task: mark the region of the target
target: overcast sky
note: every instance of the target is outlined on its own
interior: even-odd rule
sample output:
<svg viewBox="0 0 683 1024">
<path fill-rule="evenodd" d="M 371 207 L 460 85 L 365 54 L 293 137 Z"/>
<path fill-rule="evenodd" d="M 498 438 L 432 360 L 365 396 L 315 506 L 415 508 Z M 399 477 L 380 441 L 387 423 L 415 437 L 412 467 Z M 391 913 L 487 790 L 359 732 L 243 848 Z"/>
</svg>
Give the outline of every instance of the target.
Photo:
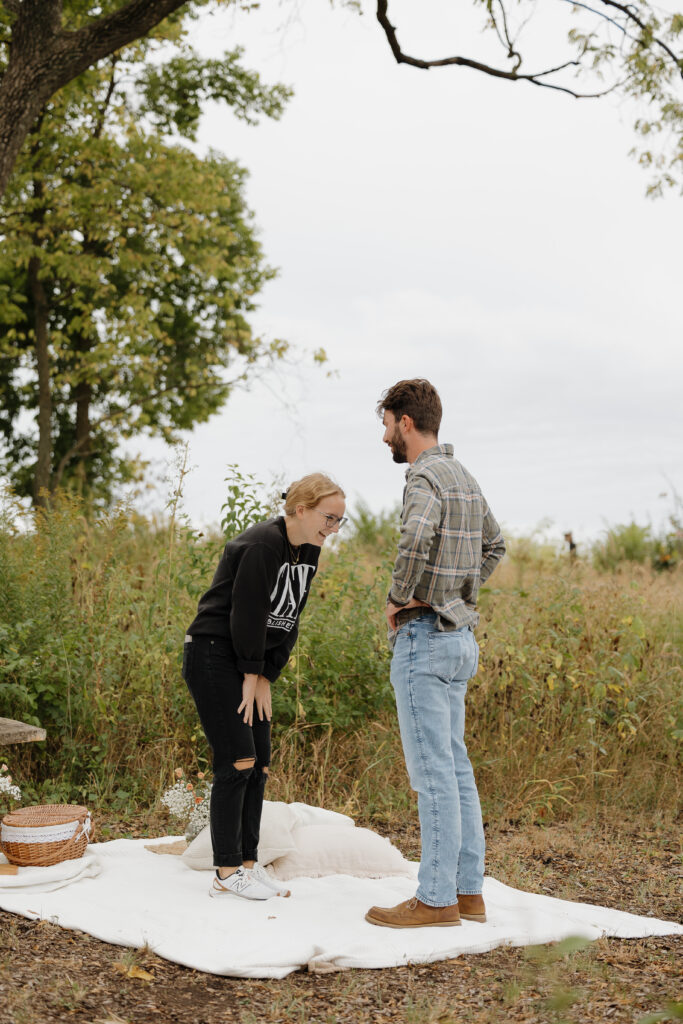
<svg viewBox="0 0 683 1024">
<path fill-rule="evenodd" d="M 216 105 L 206 109 L 198 148 L 215 147 L 250 170 L 248 193 L 268 260 L 280 276 L 266 287 L 252 321 L 257 332 L 286 339 L 299 350 L 327 349 L 329 376 L 309 361 L 277 369 L 247 392 L 235 393 L 222 413 L 189 434 L 193 470 L 186 487 L 186 509 L 197 523 L 217 522 L 228 462 L 265 479 L 276 473 L 291 479 L 317 469 L 329 470 L 343 485 L 352 502 L 360 495 L 377 511 L 400 499 L 404 468 L 392 463 L 373 409 L 382 390 L 403 377 L 427 376 L 441 392 L 445 413 L 440 438 L 477 477 L 498 519 L 512 532 L 528 531 L 548 517 L 554 537 L 571 528 L 580 538 L 597 535 L 607 522 L 661 522 L 671 507 L 671 484 L 683 493 L 683 337 L 681 313 L 681 199 L 674 195 L 655 201 L 644 198 L 648 177 L 629 156 L 634 110 L 610 101 L 580 101 L 531 86 L 501 82 L 463 68 L 421 70 L 396 65 L 371 11 L 364 17 L 331 8 L 324 0 L 306 0 L 283 28 L 286 10 L 268 3 L 260 13 L 201 16 L 194 40 L 203 53 L 215 56 L 238 43 L 246 48 L 244 62 L 269 82 L 284 81 L 296 91 L 282 120 L 250 128 Z M 493 55 L 470 18 L 470 5 L 424 0 L 418 5 L 393 1 L 391 12 L 405 50 L 422 56 Z M 539 51 L 561 56 L 561 35 L 552 36 L 550 20 L 535 30 Z M 161 443 L 146 443 L 142 451 L 159 471 L 169 454 Z"/>
</svg>

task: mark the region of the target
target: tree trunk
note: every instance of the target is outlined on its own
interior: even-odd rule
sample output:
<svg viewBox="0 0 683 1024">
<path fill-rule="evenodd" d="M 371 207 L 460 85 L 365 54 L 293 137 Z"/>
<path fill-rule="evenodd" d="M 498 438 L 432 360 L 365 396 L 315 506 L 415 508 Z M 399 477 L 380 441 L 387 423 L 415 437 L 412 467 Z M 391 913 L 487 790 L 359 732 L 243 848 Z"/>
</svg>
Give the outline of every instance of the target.
<svg viewBox="0 0 683 1024">
<path fill-rule="evenodd" d="M 76 424 L 75 445 L 79 458 L 76 473 L 80 492 L 84 493 L 88 480 L 87 458 L 90 454 L 90 408 L 92 397 L 92 389 L 88 381 L 81 381 L 75 389 L 74 394 L 76 405 Z"/>
<path fill-rule="evenodd" d="M 184 0 L 131 0 L 120 9 L 108 15 L 92 19 L 77 31 L 65 31 L 62 27 L 62 0 L 3 0 L 4 7 L 14 16 L 8 65 L 0 81 L 0 197 L 4 194 L 18 154 L 33 123 L 53 94 L 93 64 L 147 33 L 168 15 L 183 5 Z"/>
<path fill-rule="evenodd" d="M 50 364 L 48 346 L 48 318 L 49 308 L 45 287 L 39 276 L 41 262 L 39 257 L 35 256 L 30 259 L 28 269 L 29 285 L 34 307 L 34 325 L 36 362 L 38 381 L 38 425 L 39 435 L 36 467 L 34 481 L 34 505 L 43 507 L 47 506 L 47 493 L 50 487 L 52 455 L 52 400 L 50 380 Z"/>
</svg>

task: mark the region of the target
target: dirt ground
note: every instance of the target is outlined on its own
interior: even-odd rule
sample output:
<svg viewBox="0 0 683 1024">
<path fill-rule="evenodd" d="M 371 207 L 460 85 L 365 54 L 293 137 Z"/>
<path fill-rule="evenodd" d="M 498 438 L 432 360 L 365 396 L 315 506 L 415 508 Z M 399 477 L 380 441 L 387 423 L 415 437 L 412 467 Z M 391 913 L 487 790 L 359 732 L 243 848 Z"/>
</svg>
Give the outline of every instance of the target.
<svg viewBox="0 0 683 1024">
<path fill-rule="evenodd" d="M 683 939 L 676 937 L 635 940 L 602 940 L 574 950 L 565 944 L 522 949 L 504 948 L 425 966 L 346 972 L 322 976 L 299 972 L 281 981 L 242 980 L 207 975 L 165 961 L 146 951 L 127 950 L 47 923 L 31 921 L 0 911 L 0 1020 L 6 1024 L 44 1024 L 68 1021 L 77 1024 L 200 1024 L 306 1022 L 314 1024 L 380 1024 L 397 1021 L 416 1024 L 513 1022 L 517 1024 L 656 1021 L 683 1019 Z M 682 861 L 680 832 L 655 822 L 608 820 L 604 812 L 597 818 L 547 826 L 488 826 L 488 873 L 513 886 L 673 920 L 681 920 Z M 415 824 L 360 822 L 388 835 L 409 858 L 419 856 L 419 837 Z M 100 828 L 100 838 L 166 834 L 165 824 L 142 818 Z"/>
</svg>

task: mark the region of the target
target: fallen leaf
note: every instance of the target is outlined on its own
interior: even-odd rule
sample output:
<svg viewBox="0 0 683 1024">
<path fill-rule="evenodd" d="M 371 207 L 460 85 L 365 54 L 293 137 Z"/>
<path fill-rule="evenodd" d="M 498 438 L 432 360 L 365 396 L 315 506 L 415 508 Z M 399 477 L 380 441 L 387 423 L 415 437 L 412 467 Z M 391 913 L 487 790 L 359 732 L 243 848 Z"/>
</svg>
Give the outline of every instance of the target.
<svg viewBox="0 0 683 1024">
<path fill-rule="evenodd" d="M 142 968 L 135 965 L 128 967 L 124 964 L 120 962 L 114 962 L 112 966 L 115 971 L 129 978 L 138 980 L 151 981 L 155 980 L 155 976 Z"/>
<path fill-rule="evenodd" d="M 133 965 L 129 970 L 127 976 L 135 979 L 147 981 L 154 981 L 154 975 L 140 967 Z"/>
</svg>

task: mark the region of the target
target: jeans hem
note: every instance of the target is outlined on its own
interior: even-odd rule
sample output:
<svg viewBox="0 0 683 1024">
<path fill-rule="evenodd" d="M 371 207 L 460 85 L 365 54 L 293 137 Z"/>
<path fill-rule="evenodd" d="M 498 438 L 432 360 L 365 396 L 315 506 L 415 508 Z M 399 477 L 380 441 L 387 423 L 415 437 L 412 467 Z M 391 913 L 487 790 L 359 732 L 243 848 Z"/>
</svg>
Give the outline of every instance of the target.
<svg viewBox="0 0 683 1024">
<path fill-rule="evenodd" d="M 242 856 L 242 860 L 245 861 L 250 860 L 254 861 L 258 861 L 258 849 L 243 851 Z"/>
<path fill-rule="evenodd" d="M 453 900 L 442 902 L 427 899 L 422 895 L 420 894 L 420 890 L 418 889 L 416 896 L 422 903 L 430 907 L 439 908 L 454 906 L 457 902 L 457 895 Z"/>
<path fill-rule="evenodd" d="M 469 896 L 482 895 L 482 889 L 479 889 L 475 891 L 463 890 L 458 890 L 458 896 L 462 895 L 465 896 Z"/>
<path fill-rule="evenodd" d="M 214 853 L 214 867 L 226 867 L 239 866 L 242 864 L 243 858 L 242 853 L 233 853 L 222 854 L 224 853 Z"/>
</svg>

